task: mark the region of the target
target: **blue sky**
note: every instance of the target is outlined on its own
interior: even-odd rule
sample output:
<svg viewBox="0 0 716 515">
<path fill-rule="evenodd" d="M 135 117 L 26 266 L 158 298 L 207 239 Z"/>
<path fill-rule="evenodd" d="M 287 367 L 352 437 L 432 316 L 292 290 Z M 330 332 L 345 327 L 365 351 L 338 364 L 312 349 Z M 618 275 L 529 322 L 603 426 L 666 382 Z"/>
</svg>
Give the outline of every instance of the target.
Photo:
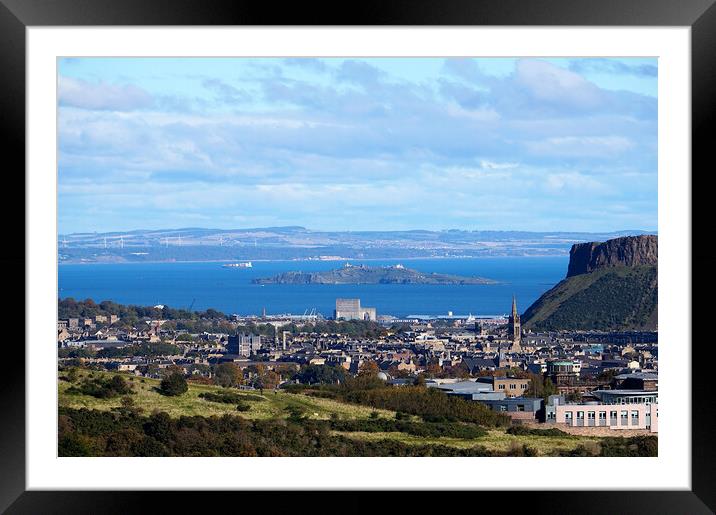
<svg viewBox="0 0 716 515">
<path fill-rule="evenodd" d="M 423 229 L 600 231 L 657 228 L 657 60 L 648 58 L 508 58 L 237 59 L 75 58 L 59 60 L 59 147 L 58 220 L 60 233 L 188 227 L 234 228 L 297 225 L 319 230 Z"/>
</svg>

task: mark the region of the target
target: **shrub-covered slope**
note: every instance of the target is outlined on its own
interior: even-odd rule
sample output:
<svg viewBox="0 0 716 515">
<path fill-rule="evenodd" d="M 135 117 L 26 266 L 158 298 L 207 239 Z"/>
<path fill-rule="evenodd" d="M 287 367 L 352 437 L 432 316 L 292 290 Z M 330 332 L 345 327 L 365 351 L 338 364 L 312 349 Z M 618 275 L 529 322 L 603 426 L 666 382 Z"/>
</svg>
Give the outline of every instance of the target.
<svg viewBox="0 0 716 515">
<path fill-rule="evenodd" d="M 546 331 L 553 330 L 654 330 L 657 326 L 657 300 L 658 286 L 656 266 L 616 266 L 570 277 L 562 281 L 539 298 L 522 316 L 524 328 Z"/>
</svg>

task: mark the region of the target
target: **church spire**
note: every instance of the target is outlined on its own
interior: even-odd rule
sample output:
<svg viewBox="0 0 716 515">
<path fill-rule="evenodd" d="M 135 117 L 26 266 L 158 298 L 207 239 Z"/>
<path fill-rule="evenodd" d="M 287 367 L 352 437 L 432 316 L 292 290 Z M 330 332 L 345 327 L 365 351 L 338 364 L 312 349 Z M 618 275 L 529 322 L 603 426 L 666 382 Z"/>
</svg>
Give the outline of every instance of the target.
<svg viewBox="0 0 716 515">
<path fill-rule="evenodd" d="M 512 310 L 508 320 L 508 336 L 512 342 L 511 347 L 512 351 L 517 351 L 521 350 L 521 330 L 520 317 L 517 308 L 515 295 L 513 294 Z"/>
</svg>

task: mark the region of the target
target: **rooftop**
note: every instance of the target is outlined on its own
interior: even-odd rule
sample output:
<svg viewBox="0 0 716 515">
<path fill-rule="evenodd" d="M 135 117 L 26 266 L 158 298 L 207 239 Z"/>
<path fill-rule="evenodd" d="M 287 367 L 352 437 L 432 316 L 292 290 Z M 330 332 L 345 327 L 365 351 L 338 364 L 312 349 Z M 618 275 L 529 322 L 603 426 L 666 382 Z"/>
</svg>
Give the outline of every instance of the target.
<svg viewBox="0 0 716 515">
<path fill-rule="evenodd" d="M 658 374 L 654 373 L 640 372 L 635 372 L 633 373 L 627 373 L 616 375 L 615 378 L 620 380 L 625 379 L 634 378 L 632 379 L 654 380 L 658 380 Z"/>
<path fill-rule="evenodd" d="M 600 390 L 596 390 L 591 393 L 601 395 L 605 394 L 610 395 L 639 396 L 658 395 L 658 390 Z"/>
</svg>

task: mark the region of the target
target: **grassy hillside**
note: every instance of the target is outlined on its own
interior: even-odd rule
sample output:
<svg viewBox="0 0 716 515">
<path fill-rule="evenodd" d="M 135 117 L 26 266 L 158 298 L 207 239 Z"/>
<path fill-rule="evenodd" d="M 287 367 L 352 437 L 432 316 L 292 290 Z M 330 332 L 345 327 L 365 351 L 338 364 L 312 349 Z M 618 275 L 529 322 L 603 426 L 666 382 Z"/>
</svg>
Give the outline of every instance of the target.
<svg viewBox="0 0 716 515">
<path fill-rule="evenodd" d="M 575 436 L 571 435 L 559 436 L 548 436 L 516 435 L 508 434 L 501 430 L 489 430 L 486 436 L 473 440 L 467 440 L 456 438 L 429 438 L 416 436 L 398 432 L 378 432 L 374 433 L 360 432 L 340 432 L 334 431 L 334 434 L 361 441 L 372 441 L 389 440 L 411 445 L 443 445 L 463 449 L 468 449 L 475 445 L 476 441 L 489 452 L 508 453 L 512 450 L 527 446 L 531 448 L 537 456 L 554 456 L 562 452 L 573 451 L 581 446 L 594 450 L 594 454 L 598 453 L 600 437 Z"/>
<path fill-rule="evenodd" d="M 125 374 L 115 374 L 97 371 L 91 372 L 83 370 L 79 376 L 81 381 L 91 373 L 97 376 L 109 377 L 116 375 L 123 377 L 131 384 L 135 393 L 131 395 L 135 405 L 140 408 L 147 414 L 157 411 L 163 411 L 173 417 L 186 416 L 239 415 L 244 418 L 253 419 L 263 419 L 284 418 L 288 416 L 292 407 L 302 409 L 308 418 L 326 420 L 334 413 L 342 418 L 353 419 L 368 418 L 373 411 L 377 411 L 381 416 L 394 417 L 395 412 L 348 404 L 328 399 L 317 398 L 299 394 L 290 394 L 280 391 L 276 393 L 267 391 L 262 395 L 257 391 L 247 392 L 252 396 L 261 396 L 263 401 L 251 400 L 247 402 L 250 407 L 249 411 L 238 413 L 235 404 L 208 401 L 198 396 L 203 393 L 225 391 L 221 387 L 209 385 L 200 385 L 189 383 L 189 390 L 184 394 L 173 398 L 158 394 L 159 380 L 135 377 Z M 106 411 L 110 411 L 121 407 L 121 396 L 109 399 L 96 398 L 90 395 L 72 394 L 67 391 L 73 384 L 61 379 L 58 384 L 59 406 L 78 409 L 83 408 Z"/>
<path fill-rule="evenodd" d="M 533 455 L 542 456 L 599 454 L 608 439 L 560 434 L 536 436 L 510 433 L 504 428 L 483 428 L 470 423 L 429 424 L 414 416 L 395 417 L 397 412 L 295 393 L 277 392 L 241 392 L 232 388 L 228 391 L 247 396 L 248 411 L 238 412 L 235 404 L 214 402 L 198 397 L 205 392 L 218 393 L 227 391 L 216 386 L 191 384 L 185 394 L 175 397 L 165 397 L 156 391 L 160 381 L 104 372 L 81 370 L 73 382 L 67 381 L 67 372 L 61 372 L 58 384 L 60 413 L 60 454 L 70 456 L 244 456 L 291 456 L 333 455 L 338 456 L 486 456 Z M 132 395 L 104 399 L 68 391 L 88 379 L 90 375 L 104 379 L 119 375 L 132 385 Z M 140 407 L 140 412 L 132 414 L 122 407 L 127 396 L 134 401 L 130 411 Z M 431 436 L 416 436 L 415 429 L 430 429 Z M 462 429 L 462 435 L 455 435 L 455 429 Z M 160 412 L 166 412 L 169 417 L 165 420 Z M 302 414 L 296 419 L 296 410 Z"/>
<path fill-rule="evenodd" d="M 653 266 L 603 268 L 593 272 L 571 277 L 562 281 L 543 295 L 523 314 L 522 321 L 525 328 L 536 330 L 650 330 L 656 329 L 657 319 L 657 299 L 658 295 L 657 268 Z"/>
</svg>

